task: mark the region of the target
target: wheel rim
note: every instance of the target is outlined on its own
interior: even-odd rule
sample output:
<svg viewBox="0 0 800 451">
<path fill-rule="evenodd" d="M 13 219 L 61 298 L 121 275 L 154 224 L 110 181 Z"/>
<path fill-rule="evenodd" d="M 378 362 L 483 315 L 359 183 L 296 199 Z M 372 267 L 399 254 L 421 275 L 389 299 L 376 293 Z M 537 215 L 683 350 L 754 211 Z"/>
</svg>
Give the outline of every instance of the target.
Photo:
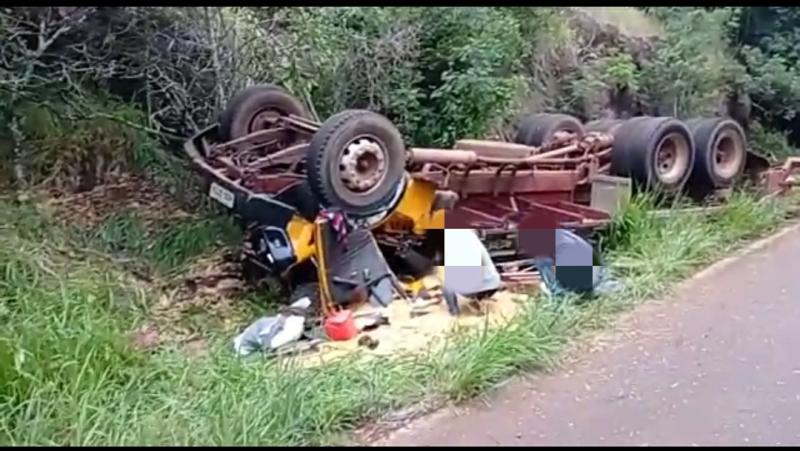
<svg viewBox="0 0 800 451">
<path fill-rule="evenodd" d="M 729 179 L 736 176 L 740 168 L 744 152 L 742 152 L 743 146 L 738 134 L 730 130 L 727 130 L 722 132 L 716 141 L 712 153 L 714 172 L 722 178 Z"/>
<path fill-rule="evenodd" d="M 276 119 L 286 114 L 276 108 L 268 108 L 260 111 L 252 117 L 248 126 L 248 131 L 251 133 L 260 130 L 266 130 L 274 127 Z"/>
<path fill-rule="evenodd" d="M 338 156 L 339 181 L 342 187 L 352 193 L 359 195 L 367 195 L 376 190 L 386 178 L 387 166 L 387 151 L 374 136 L 363 135 L 352 140 L 343 147 Z"/>
<path fill-rule="evenodd" d="M 667 184 L 673 184 L 679 182 L 686 174 L 689 163 L 689 159 L 690 153 L 689 144 L 680 133 L 670 133 L 663 137 L 657 146 L 657 150 L 655 156 L 655 162 L 656 174 L 661 182 Z"/>
</svg>

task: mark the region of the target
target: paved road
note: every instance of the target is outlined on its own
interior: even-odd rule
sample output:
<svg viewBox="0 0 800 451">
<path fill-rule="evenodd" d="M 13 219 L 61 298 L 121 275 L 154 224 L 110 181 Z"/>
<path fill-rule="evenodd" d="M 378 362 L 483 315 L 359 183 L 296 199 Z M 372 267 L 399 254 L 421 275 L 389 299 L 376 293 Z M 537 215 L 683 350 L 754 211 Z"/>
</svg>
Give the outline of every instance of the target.
<svg viewBox="0 0 800 451">
<path fill-rule="evenodd" d="M 781 445 L 800 444 L 800 228 L 795 228 L 763 246 L 684 285 L 673 300 L 641 307 L 624 319 L 624 327 L 605 346 L 557 374 L 529 378 L 508 384 L 492 397 L 489 405 L 477 403 L 458 412 L 445 411 L 403 429 L 379 444 L 406 445 L 612 445 L 723 445 L 746 444 Z"/>
</svg>

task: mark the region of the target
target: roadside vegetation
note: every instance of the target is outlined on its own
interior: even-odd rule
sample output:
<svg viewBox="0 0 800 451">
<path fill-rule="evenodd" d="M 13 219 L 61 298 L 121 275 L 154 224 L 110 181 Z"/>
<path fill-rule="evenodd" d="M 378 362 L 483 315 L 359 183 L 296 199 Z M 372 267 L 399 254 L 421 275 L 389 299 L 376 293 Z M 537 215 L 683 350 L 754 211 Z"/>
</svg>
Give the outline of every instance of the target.
<svg viewBox="0 0 800 451">
<path fill-rule="evenodd" d="M 639 195 L 599 238 L 610 267 L 626 286 L 622 293 L 583 304 L 532 297 L 521 314 L 505 327 L 458 331 L 428 353 L 365 361 L 357 356 L 312 368 L 285 361 L 238 360 L 231 350 L 231 335 L 281 300 L 268 288 L 238 289 L 234 298 L 213 293 L 180 297 L 182 284 L 206 259 L 221 259 L 240 245 L 238 227 L 205 200 L 201 187 L 176 152 L 183 138 L 210 122 L 236 90 L 253 82 L 277 81 L 299 95 L 321 119 L 342 108 L 370 108 L 390 116 L 414 146 L 449 145 L 455 138 L 503 135 L 521 111 L 559 111 L 590 119 L 604 115 L 663 114 L 684 118 L 721 112 L 745 121 L 753 148 L 775 159 L 796 153 L 800 88 L 796 53 L 800 16 L 793 8 L 607 8 L 595 11 L 563 11 L 559 8 L 159 8 L 109 7 L 97 8 L 0 8 L 0 115 L 0 371 L 0 444 L 75 445 L 124 444 L 329 444 L 354 428 L 404 408 L 416 410 L 473 397 L 518 372 L 553 367 L 565 347 L 578 337 L 611 324 L 617 313 L 669 292 L 670 285 L 753 239 L 775 231 L 796 213 L 797 197 L 760 202 L 750 192 L 738 192 L 718 210 L 703 215 L 675 211 L 664 217 L 653 215 L 654 200 Z M 132 336 L 156 322 L 181 337 L 142 348 Z M 199 357 L 185 351 L 201 335 L 204 350 Z"/>
<path fill-rule="evenodd" d="M 681 214 L 656 219 L 648 199 L 639 197 L 616 220 L 606 239 L 612 267 L 627 285 L 624 293 L 578 305 L 567 299 L 559 304 L 540 297 L 529 299 L 523 313 L 505 327 L 455 331 L 446 343 L 426 354 L 363 361 L 358 355 L 317 367 L 300 367 L 290 361 L 238 360 L 230 350 L 230 335 L 211 332 L 208 356 L 197 359 L 168 346 L 144 354 L 132 345 L 129 337 L 157 301 L 153 289 L 133 283 L 129 275 L 98 257 L 68 258 L 72 243 L 51 228 L 36 227 L 42 221 L 34 209 L 3 199 L 0 209 L 4 226 L 0 230 L 0 316 L 5 326 L 0 333 L 0 442 L 10 444 L 298 444 L 329 443 L 340 433 L 404 406 L 468 399 L 519 371 L 547 368 L 557 363 L 561 349 L 577 336 L 607 326 L 620 311 L 667 292 L 670 285 L 717 258 L 730 253 L 750 239 L 770 233 L 782 225 L 790 212 L 791 199 L 761 204 L 746 194 L 738 194 L 720 210 L 709 215 Z"/>
</svg>

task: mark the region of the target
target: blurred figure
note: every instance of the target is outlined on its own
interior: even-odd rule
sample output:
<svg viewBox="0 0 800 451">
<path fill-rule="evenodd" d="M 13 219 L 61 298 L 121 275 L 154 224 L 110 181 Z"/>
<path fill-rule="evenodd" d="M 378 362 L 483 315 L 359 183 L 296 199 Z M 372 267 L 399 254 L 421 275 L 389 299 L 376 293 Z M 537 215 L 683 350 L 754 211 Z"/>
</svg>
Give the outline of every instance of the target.
<svg viewBox="0 0 800 451">
<path fill-rule="evenodd" d="M 534 258 L 535 265 L 542 279 L 540 286 L 543 292 L 549 295 L 557 295 L 570 292 L 584 296 L 592 296 L 601 292 L 610 292 L 619 289 L 621 285 L 610 278 L 606 269 L 601 265 L 595 264 L 599 257 L 595 252 L 591 244 L 573 232 L 565 229 L 556 229 L 554 236 L 555 241 L 552 254 L 546 253 L 537 253 Z"/>
</svg>

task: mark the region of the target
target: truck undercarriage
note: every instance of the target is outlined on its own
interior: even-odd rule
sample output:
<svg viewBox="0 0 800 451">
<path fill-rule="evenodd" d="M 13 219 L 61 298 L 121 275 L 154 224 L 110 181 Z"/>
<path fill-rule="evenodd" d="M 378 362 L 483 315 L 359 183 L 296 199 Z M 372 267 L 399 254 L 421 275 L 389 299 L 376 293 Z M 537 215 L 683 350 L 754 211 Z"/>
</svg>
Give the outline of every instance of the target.
<svg viewBox="0 0 800 451">
<path fill-rule="evenodd" d="M 523 118 L 514 143 L 480 140 L 459 140 L 452 149 L 406 148 L 399 131 L 383 116 L 364 110 L 345 110 L 320 123 L 309 119 L 300 102 L 275 85 L 248 88 L 233 99 L 218 124 L 205 128 L 185 143 L 184 150 L 208 183 L 209 195 L 240 218 L 249 233 L 245 253 L 250 262 L 294 287 L 318 283 L 323 314 L 363 297 L 382 304 L 390 300 L 392 289 L 403 295 L 397 279 L 414 280 L 442 262 L 443 228 L 477 228 L 494 259 L 500 262 L 524 258 L 518 247 L 519 230 L 565 228 L 589 232 L 608 223 L 610 209 L 593 206 L 592 187 L 594 180 L 611 175 L 632 181 L 634 189 L 673 195 L 684 192 L 699 198 L 731 186 L 748 171 L 773 195 L 787 190 L 798 161 L 789 161 L 781 168 L 770 169 L 759 156 L 747 151 L 743 132 L 734 121 L 723 118 L 696 119 L 685 124 L 673 118 L 642 117 L 626 120 L 602 120 L 583 124 L 567 115 L 543 114 Z M 347 245 L 349 234 L 359 246 Z"/>
</svg>

